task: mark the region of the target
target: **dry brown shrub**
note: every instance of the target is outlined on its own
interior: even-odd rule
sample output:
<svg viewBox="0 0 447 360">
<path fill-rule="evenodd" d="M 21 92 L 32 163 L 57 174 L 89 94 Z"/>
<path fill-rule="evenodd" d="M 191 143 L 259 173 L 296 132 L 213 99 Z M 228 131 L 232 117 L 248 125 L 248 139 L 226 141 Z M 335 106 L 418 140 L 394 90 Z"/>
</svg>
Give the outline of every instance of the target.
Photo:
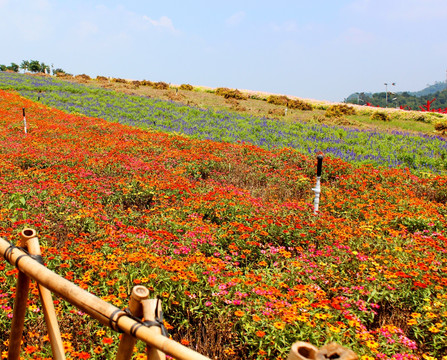
<svg viewBox="0 0 447 360">
<path fill-rule="evenodd" d="M 267 102 L 273 104 L 283 106 L 287 106 L 288 103 L 290 99 L 286 96 L 282 95 L 281 96 L 275 95 L 271 95 L 267 98 Z"/>
<path fill-rule="evenodd" d="M 446 133 L 447 129 L 447 122 L 438 122 L 436 123 L 435 123 L 434 127 L 436 131 L 441 133 L 444 134 Z"/>
<path fill-rule="evenodd" d="M 267 98 L 267 102 L 276 105 L 283 106 L 287 107 L 291 109 L 306 110 L 312 110 L 313 108 L 311 104 L 298 99 L 290 99 L 286 96 L 282 95 L 271 95 Z"/>
<path fill-rule="evenodd" d="M 370 119 L 373 120 L 386 121 L 384 122 L 392 120 L 390 118 L 390 117 L 389 113 L 381 111 L 376 111 L 371 115 Z"/>
<path fill-rule="evenodd" d="M 108 81 L 108 78 L 103 76 L 97 76 L 96 79 L 98 81 L 104 82 Z"/>
<path fill-rule="evenodd" d="M 173 101 L 180 101 L 184 99 L 185 97 L 185 96 L 177 92 L 173 91 L 167 91 L 166 94 L 167 98 L 168 98 Z"/>
<path fill-rule="evenodd" d="M 338 105 L 333 105 L 328 108 L 325 113 L 326 118 L 327 117 L 342 117 L 348 115 L 354 115 L 356 112 L 354 108 L 345 104 L 336 104 Z"/>
<path fill-rule="evenodd" d="M 124 79 L 120 78 L 112 78 L 112 82 L 120 83 L 124 83 L 124 84 L 128 82 Z"/>
<path fill-rule="evenodd" d="M 152 85 L 154 89 L 163 90 L 168 90 L 169 88 L 169 84 L 168 84 L 164 82 L 155 82 L 157 83 L 153 83 L 153 85 Z"/>
<path fill-rule="evenodd" d="M 80 80 L 88 81 L 91 80 L 91 77 L 85 74 L 78 74 L 80 75 L 76 75 L 75 78 L 75 79 Z"/>
<path fill-rule="evenodd" d="M 285 112 L 283 109 L 276 108 L 274 109 L 270 109 L 268 112 L 269 115 L 280 116 L 284 116 Z"/>
<path fill-rule="evenodd" d="M 193 86 L 189 84 L 181 84 L 179 88 L 180 90 L 184 90 L 191 91 L 193 90 Z"/>
<path fill-rule="evenodd" d="M 140 80 L 140 85 L 143 86 L 148 86 L 153 87 L 154 85 L 155 84 L 151 81 L 147 80 L 142 80 L 141 82 Z"/>
<path fill-rule="evenodd" d="M 71 79 L 74 77 L 70 74 L 59 72 L 57 74 L 56 72 L 56 77 L 63 79 Z"/>
<path fill-rule="evenodd" d="M 311 104 L 300 100 L 299 99 L 295 99 L 293 100 L 289 100 L 288 104 L 287 102 L 287 107 L 291 109 L 296 109 L 306 111 L 311 111 L 313 108 Z"/>
<path fill-rule="evenodd" d="M 237 89 L 235 90 L 227 88 L 217 88 L 216 90 L 216 94 L 222 96 L 226 99 L 231 99 L 229 98 L 241 100 L 246 100 L 248 97 Z"/>
</svg>

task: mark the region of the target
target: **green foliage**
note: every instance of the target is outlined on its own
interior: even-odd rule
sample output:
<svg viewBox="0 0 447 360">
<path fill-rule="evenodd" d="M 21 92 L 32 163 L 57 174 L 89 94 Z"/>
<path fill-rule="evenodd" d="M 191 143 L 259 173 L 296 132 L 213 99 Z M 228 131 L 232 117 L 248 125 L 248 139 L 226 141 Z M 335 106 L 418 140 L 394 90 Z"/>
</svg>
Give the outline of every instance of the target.
<svg viewBox="0 0 447 360">
<path fill-rule="evenodd" d="M 18 64 L 12 62 L 10 66 L 2 65 L 0 65 L 0 70 L 3 71 L 8 71 L 18 72 L 19 70 L 19 65 L 16 65 Z"/>
<path fill-rule="evenodd" d="M 408 93 L 410 92 L 393 93 L 389 92 L 387 97 L 386 93 L 382 92 L 370 94 L 362 94 L 361 100 L 364 104 L 369 103 L 373 106 L 396 108 L 400 106 L 404 106 L 408 109 L 419 111 L 420 107 L 424 107 L 429 100 L 436 99 L 431 106 L 431 109 L 446 108 L 447 106 L 447 91 L 445 86 L 438 91 L 431 93 L 418 96 Z M 353 96 L 348 99 L 348 102 L 357 104 L 358 100 L 356 96 Z M 388 103 L 386 102 L 388 97 Z"/>
<path fill-rule="evenodd" d="M 371 118 L 371 120 L 385 121 L 386 122 L 391 120 L 389 113 L 382 111 L 377 111 L 373 113 L 370 118 Z"/>
<path fill-rule="evenodd" d="M 41 72 L 42 73 L 49 73 L 50 71 L 50 70 L 49 66 L 42 62 L 40 62 L 37 60 L 30 60 L 28 63 L 28 70 L 35 73 Z"/>
</svg>

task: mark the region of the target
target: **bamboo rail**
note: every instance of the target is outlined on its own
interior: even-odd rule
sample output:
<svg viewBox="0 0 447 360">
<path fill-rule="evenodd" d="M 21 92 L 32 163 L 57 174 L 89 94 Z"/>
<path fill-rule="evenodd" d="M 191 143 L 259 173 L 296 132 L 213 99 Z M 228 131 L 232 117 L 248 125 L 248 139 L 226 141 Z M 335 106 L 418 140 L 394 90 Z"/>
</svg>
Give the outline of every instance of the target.
<svg viewBox="0 0 447 360">
<path fill-rule="evenodd" d="M 119 345 L 116 360 L 130 360 L 133 352 L 133 347 L 138 339 L 147 344 L 147 360 L 166 360 L 166 354 L 178 360 L 210 360 L 209 358 L 198 353 L 163 335 L 160 327 L 152 326 L 145 326 L 147 321 L 151 322 L 160 321 L 161 303 L 156 299 L 149 299 L 149 290 L 142 286 L 134 286 L 130 297 L 128 312 L 121 310 L 79 287 L 45 267 L 41 258 L 40 248 L 35 230 L 25 228 L 20 235 L 20 247 L 27 248 L 28 253 L 0 237 L 0 252 L 7 261 L 19 270 L 10 336 L 8 360 L 19 360 L 21 343 L 29 290 L 30 279 L 35 280 L 38 285 L 54 359 L 59 360 L 65 360 L 65 356 L 51 294 L 53 292 L 106 326 L 124 333 Z M 358 356 L 353 352 L 335 343 L 328 344 L 319 349 L 311 344 L 303 342 L 296 342 L 292 346 L 287 360 L 325 360 L 329 359 L 350 360 L 357 360 Z M 146 322 L 139 321 L 143 315 Z"/>
<path fill-rule="evenodd" d="M 0 252 L 3 256 L 11 265 L 15 266 L 28 277 L 34 280 L 43 286 L 97 320 L 104 325 L 108 326 L 115 330 L 119 330 L 144 342 L 150 346 L 158 350 L 179 360 L 210 360 L 209 358 L 198 353 L 163 335 L 154 333 L 150 328 L 141 325 L 141 323 L 131 318 L 122 310 L 84 290 L 40 264 L 19 248 L 11 246 L 9 242 L 0 237 Z M 19 337 L 19 345 L 20 347 L 21 332 Z M 20 256 L 19 264 L 16 263 Z M 24 302 L 26 308 L 26 297 Z"/>
</svg>

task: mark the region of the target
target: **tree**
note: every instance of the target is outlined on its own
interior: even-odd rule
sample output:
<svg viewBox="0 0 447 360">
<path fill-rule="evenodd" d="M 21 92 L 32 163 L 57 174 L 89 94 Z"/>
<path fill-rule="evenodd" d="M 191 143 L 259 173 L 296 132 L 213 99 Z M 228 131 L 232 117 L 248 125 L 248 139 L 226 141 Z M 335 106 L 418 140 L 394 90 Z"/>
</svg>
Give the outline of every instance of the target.
<svg viewBox="0 0 447 360">
<path fill-rule="evenodd" d="M 12 62 L 10 66 L 7 67 L 7 69 L 12 71 L 17 72 L 19 71 L 19 65 L 16 65 L 18 64 Z"/>
<path fill-rule="evenodd" d="M 40 61 L 34 60 L 30 60 L 29 65 L 29 70 L 32 72 L 40 72 L 41 70 L 41 66 L 39 62 Z"/>
<path fill-rule="evenodd" d="M 43 62 L 41 62 L 40 65 L 40 72 L 44 73 L 48 73 L 49 75 L 50 71 L 50 67 Z"/>
<path fill-rule="evenodd" d="M 2 71 L 6 71 L 7 69 L 7 67 L 5 65 L 1 64 L 0 65 L 0 70 Z"/>
<path fill-rule="evenodd" d="M 53 75 L 55 75 L 59 73 L 65 74 L 66 73 L 63 69 L 59 68 L 55 68 L 57 69 L 53 69 Z"/>
<path fill-rule="evenodd" d="M 30 62 L 26 60 L 23 60 L 20 66 L 21 69 L 25 72 L 25 71 L 29 70 L 30 64 Z"/>
</svg>

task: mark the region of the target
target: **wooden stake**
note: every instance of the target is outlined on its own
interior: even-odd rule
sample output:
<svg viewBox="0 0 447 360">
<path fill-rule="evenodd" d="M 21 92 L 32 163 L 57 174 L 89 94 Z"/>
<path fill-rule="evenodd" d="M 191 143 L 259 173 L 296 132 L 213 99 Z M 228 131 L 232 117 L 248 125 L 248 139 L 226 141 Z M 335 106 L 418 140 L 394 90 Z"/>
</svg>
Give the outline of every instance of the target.
<svg viewBox="0 0 447 360">
<path fill-rule="evenodd" d="M 149 290 L 145 287 L 140 285 L 133 287 L 129 302 L 129 310 L 131 314 L 141 319 L 143 315 L 143 309 L 141 301 L 149 297 Z M 137 339 L 132 336 L 127 334 L 123 334 L 117 353 L 116 360 L 130 360 L 132 356 L 133 350 Z"/>
<path fill-rule="evenodd" d="M 45 287 L 99 321 L 103 324 L 113 328 L 117 327 L 127 334 L 131 335 L 131 331 L 137 328 L 133 335 L 138 339 L 144 342 L 179 360 L 210 360 L 210 359 L 162 335 L 154 334 L 149 328 L 142 326 L 138 327 L 139 323 L 127 316 L 123 316 L 123 311 L 88 292 L 80 288 L 66 279 L 56 274 L 40 264 L 28 256 L 25 256 L 20 259 L 19 270 Z M 26 254 L 19 249 L 15 248 L 4 258 L 15 266 L 19 256 Z M 4 254 L 10 247 L 10 243 L 0 237 L 0 254 Z"/>
<path fill-rule="evenodd" d="M 30 279 L 23 273 L 19 271 L 17 283 L 16 288 L 16 295 L 14 303 L 13 314 L 9 343 L 8 360 L 19 360 L 20 356 L 20 351 L 23 332 L 24 326 L 25 315 L 27 307 Z"/>
<path fill-rule="evenodd" d="M 19 270 L 16 288 L 16 295 L 13 310 L 13 315 L 9 343 L 8 360 L 18 360 L 20 357 L 20 352 L 23 333 L 25 317 L 27 306 L 29 292 L 30 278 L 20 271 Z M 25 247 L 26 243 L 22 240 L 19 241 L 19 246 Z"/>
<path fill-rule="evenodd" d="M 42 304 L 43 311 L 49 337 L 50 343 L 52 349 L 53 359 L 58 360 L 64 360 L 66 359 L 60 331 L 52 297 L 51 292 L 43 286 L 38 284 L 38 288 Z M 24 229 L 20 234 L 22 242 L 26 244 L 29 254 L 40 257 L 41 255 L 40 247 L 36 231 L 32 229 Z"/>
<path fill-rule="evenodd" d="M 143 310 L 144 316 L 145 321 L 153 321 L 160 316 L 161 311 L 161 302 L 157 299 L 148 299 L 142 301 Z M 147 345 L 146 351 L 147 355 L 147 360 L 166 360 L 166 355 L 162 351 L 156 350 L 158 349 Z M 160 335 L 162 334 L 161 327 L 153 326 L 148 328 L 152 333 Z M 157 306 L 157 301 L 158 303 L 158 309 Z M 157 309 L 157 314 L 155 313 Z"/>
</svg>

